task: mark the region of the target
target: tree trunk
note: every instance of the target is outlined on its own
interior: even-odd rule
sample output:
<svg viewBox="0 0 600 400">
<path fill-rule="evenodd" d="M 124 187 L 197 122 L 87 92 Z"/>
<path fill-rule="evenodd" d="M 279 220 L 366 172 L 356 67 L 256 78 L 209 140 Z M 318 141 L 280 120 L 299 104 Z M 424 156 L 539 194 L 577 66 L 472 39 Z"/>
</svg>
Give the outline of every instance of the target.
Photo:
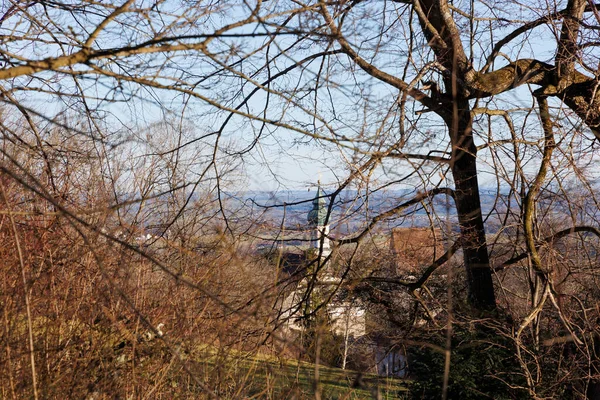
<svg viewBox="0 0 600 400">
<path fill-rule="evenodd" d="M 458 99 L 454 103 L 454 116 L 449 126 L 453 146 L 451 168 L 455 184 L 457 213 L 461 232 L 464 260 L 468 282 L 470 303 L 476 308 L 482 310 L 493 310 L 496 306 L 494 288 L 481 207 L 476 162 L 476 148 L 472 135 L 472 123 L 469 105 L 467 99 Z"/>
</svg>

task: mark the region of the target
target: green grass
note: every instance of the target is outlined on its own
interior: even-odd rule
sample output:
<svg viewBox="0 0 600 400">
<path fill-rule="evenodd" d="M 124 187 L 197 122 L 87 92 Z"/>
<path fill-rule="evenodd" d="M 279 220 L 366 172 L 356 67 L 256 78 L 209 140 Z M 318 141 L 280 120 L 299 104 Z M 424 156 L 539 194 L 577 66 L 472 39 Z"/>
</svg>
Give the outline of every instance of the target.
<svg viewBox="0 0 600 400">
<path fill-rule="evenodd" d="M 403 380 L 382 377 L 372 374 L 362 374 L 358 372 L 322 366 L 318 367 L 318 380 L 314 379 L 317 373 L 316 365 L 309 363 L 251 355 L 233 351 L 225 353 L 205 348 L 203 352 L 194 356 L 192 363 L 197 371 L 202 371 L 206 385 L 215 388 L 215 393 L 222 398 L 265 399 L 294 399 L 315 398 L 315 390 L 320 391 L 323 399 L 396 399 L 405 397 L 407 390 Z"/>
<path fill-rule="evenodd" d="M 319 365 L 318 378 L 315 364 L 261 354 L 250 353 L 207 345 L 198 346 L 192 350 L 179 353 L 184 357 L 180 362 L 160 340 L 137 342 L 133 340 L 125 340 L 126 346 L 118 346 L 125 339 L 120 332 L 107 332 L 99 330 L 84 330 L 85 326 L 72 321 L 65 325 L 56 325 L 44 318 L 38 318 L 33 323 L 34 337 L 40 337 L 49 330 L 66 336 L 83 337 L 82 346 L 88 341 L 99 344 L 86 356 L 98 362 L 89 374 L 105 382 L 111 382 L 120 388 L 125 385 L 124 381 L 113 377 L 115 370 L 122 376 L 129 376 L 129 369 L 135 362 L 136 380 L 144 389 L 151 390 L 160 398 L 208 398 L 207 392 L 211 392 L 224 399 L 314 399 L 316 389 L 320 392 L 323 399 L 403 399 L 407 392 L 405 381 Z M 24 337 L 27 328 L 26 321 L 22 320 L 16 326 Z M 133 348 L 134 342 L 136 348 L 134 357 Z"/>
</svg>

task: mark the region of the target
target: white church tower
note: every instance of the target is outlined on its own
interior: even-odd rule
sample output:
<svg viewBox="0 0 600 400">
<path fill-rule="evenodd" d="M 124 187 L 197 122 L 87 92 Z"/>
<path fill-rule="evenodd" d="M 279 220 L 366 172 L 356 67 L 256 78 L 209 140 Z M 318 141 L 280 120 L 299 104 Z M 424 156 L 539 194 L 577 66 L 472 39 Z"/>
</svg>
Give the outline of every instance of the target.
<svg viewBox="0 0 600 400">
<path fill-rule="evenodd" d="M 310 231 L 310 247 L 316 249 L 317 253 L 320 250 L 322 242 L 322 257 L 327 257 L 331 252 L 330 241 L 328 237 L 329 233 L 329 225 L 327 222 L 327 217 L 328 209 L 326 206 L 326 202 L 324 193 L 321 189 L 319 181 L 316 195 L 312 203 L 314 208 L 308 213 L 308 224 Z"/>
</svg>

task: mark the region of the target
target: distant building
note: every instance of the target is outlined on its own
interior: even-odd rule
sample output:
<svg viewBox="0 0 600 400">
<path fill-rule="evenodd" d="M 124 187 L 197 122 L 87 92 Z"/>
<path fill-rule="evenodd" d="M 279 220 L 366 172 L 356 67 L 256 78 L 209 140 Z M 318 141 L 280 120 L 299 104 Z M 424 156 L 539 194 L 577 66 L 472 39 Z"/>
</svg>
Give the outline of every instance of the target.
<svg viewBox="0 0 600 400">
<path fill-rule="evenodd" d="M 394 265 L 396 270 L 391 272 L 398 275 L 412 275 L 416 274 L 424 268 L 428 266 L 445 252 L 444 247 L 445 242 L 442 233 L 440 229 L 422 228 L 396 228 L 391 231 L 390 248 L 394 258 Z"/>
<path fill-rule="evenodd" d="M 307 312 L 317 305 L 309 304 L 317 299 L 327 299 L 341 283 L 341 279 L 332 274 L 330 266 L 334 263 L 329 235 L 330 229 L 326 196 L 319 184 L 315 197 L 312 202 L 313 206 L 307 217 L 307 226 L 310 238 L 309 245 L 303 259 L 299 258 L 298 249 L 283 250 L 281 257 L 286 271 L 303 272 L 302 276 L 297 285 L 285 298 L 282 305 L 282 313 L 281 317 L 289 331 L 300 332 L 305 328 L 305 316 Z M 352 299 L 339 299 L 333 298 L 325 307 L 330 331 L 344 339 L 345 347 L 343 353 L 347 354 L 346 348 L 351 341 L 366 335 L 366 313 L 360 302 Z"/>
<path fill-rule="evenodd" d="M 345 368 L 347 360 L 359 360 L 350 365 L 361 366 L 381 375 L 401 377 L 405 375 L 407 366 L 405 354 L 402 347 L 398 345 L 396 328 L 389 324 L 382 308 L 355 296 L 352 291 L 338 289 L 342 282 L 340 277 L 334 274 L 337 254 L 332 252 L 328 215 L 329 211 L 324 191 L 319 187 L 312 202 L 313 208 L 308 212 L 305 246 L 296 246 L 286 245 L 278 246 L 280 261 L 294 277 L 293 283 L 281 304 L 281 313 L 280 318 L 288 332 L 300 335 L 306 328 L 307 315 L 319 301 L 331 299 L 322 309 L 326 311 L 329 330 L 342 340 L 342 366 Z M 441 229 L 415 228 L 394 228 L 389 235 L 389 245 L 393 260 L 390 271 L 383 272 L 391 277 L 419 276 L 422 271 L 444 253 L 446 242 Z"/>
<path fill-rule="evenodd" d="M 319 181 L 316 195 L 313 201 L 313 207 L 308 214 L 308 226 L 310 230 L 310 235 L 311 247 L 320 253 L 321 253 L 322 257 L 328 257 L 331 253 L 331 248 L 329 236 L 329 221 L 328 208 L 326 205 L 325 195 L 321 189 Z"/>
</svg>

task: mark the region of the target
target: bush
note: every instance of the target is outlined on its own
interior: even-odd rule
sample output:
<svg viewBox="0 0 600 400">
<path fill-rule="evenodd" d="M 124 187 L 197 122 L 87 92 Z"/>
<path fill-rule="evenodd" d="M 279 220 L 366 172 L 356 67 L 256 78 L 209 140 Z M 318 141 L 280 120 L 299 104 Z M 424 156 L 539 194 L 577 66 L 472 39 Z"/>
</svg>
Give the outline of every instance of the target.
<svg viewBox="0 0 600 400">
<path fill-rule="evenodd" d="M 448 398 L 465 400 L 472 399 L 522 399 L 529 398 L 527 390 L 517 388 L 523 388 L 527 385 L 520 371 L 519 363 L 516 357 L 511 341 L 500 336 L 491 334 L 487 337 L 481 329 L 475 332 L 459 331 L 454 333 L 453 338 L 448 393 Z M 412 380 L 409 386 L 412 399 L 428 399 L 439 398 L 442 392 L 445 356 L 440 351 L 427 347 L 408 349 L 409 371 Z M 445 343 L 441 332 L 434 340 L 439 343 Z"/>
</svg>

